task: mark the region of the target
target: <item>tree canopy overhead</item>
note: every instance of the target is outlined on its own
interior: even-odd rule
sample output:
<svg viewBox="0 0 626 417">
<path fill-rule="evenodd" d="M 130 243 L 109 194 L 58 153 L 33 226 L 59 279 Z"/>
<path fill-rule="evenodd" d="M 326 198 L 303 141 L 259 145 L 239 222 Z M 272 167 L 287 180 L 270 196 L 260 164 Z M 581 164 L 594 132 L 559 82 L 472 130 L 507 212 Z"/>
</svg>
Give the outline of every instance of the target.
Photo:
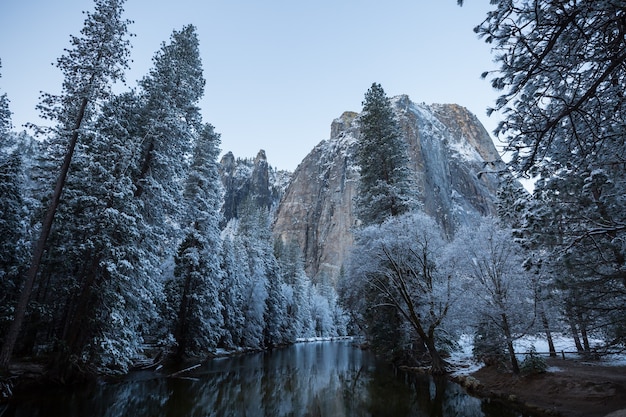
<svg viewBox="0 0 626 417">
<path fill-rule="evenodd" d="M 517 174 L 536 176 L 534 194 L 525 211 L 520 228 L 528 246 L 533 248 L 543 260 L 543 270 L 548 270 L 564 296 L 570 316 L 576 316 L 583 337 L 590 323 L 605 330 L 617 344 L 625 338 L 621 324 L 626 313 L 624 306 L 626 281 L 626 178 L 624 174 L 626 165 L 626 2 L 622 0 L 592 1 L 503 0 L 491 2 L 495 7 L 475 30 L 487 42 L 493 45 L 499 69 L 482 75 L 491 78 L 492 86 L 502 92 L 491 112 L 496 111 L 504 116 L 495 133 L 503 138 L 506 151 L 512 155 L 510 166 Z"/>
<path fill-rule="evenodd" d="M 550 164 L 572 161 L 581 164 L 586 160 L 606 157 L 605 164 L 624 164 L 625 160 L 624 135 L 626 131 L 626 103 L 624 96 L 626 81 L 626 2 L 620 0 L 598 1 L 557 1 L 545 0 L 523 1 L 495 1 L 496 7 L 475 30 L 487 42 L 492 44 L 499 70 L 483 73 L 484 78 L 490 76 L 493 87 L 502 91 L 493 110 L 502 112 L 504 118 L 495 132 L 503 136 L 507 144 L 506 150 L 512 153 L 514 169 L 521 173 L 535 172 L 542 162 Z"/>
</svg>

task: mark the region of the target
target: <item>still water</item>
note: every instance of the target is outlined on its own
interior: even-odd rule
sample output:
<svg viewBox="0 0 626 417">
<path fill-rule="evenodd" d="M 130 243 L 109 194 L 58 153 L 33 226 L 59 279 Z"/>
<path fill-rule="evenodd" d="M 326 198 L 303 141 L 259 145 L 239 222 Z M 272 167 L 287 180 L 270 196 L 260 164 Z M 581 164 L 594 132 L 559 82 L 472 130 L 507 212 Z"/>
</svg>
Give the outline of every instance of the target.
<svg viewBox="0 0 626 417">
<path fill-rule="evenodd" d="M 0 417 L 35 417 L 42 416 L 86 417 L 211 416 L 254 417 L 309 416 L 340 417 L 477 416 L 519 416 L 517 414 L 467 395 L 460 387 L 445 380 L 435 381 L 428 377 L 418 377 L 395 373 L 391 368 L 377 361 L 370 352 L 357 349 L 349 342 L 317 342 L 299 344 L 275 351 L 212 360 L 182 378 L 161 376 L 146 372 L 132 374 L 124 382 L 110 383 L 98 383 L 34 392 L 0 408 Z"/>
</svg>

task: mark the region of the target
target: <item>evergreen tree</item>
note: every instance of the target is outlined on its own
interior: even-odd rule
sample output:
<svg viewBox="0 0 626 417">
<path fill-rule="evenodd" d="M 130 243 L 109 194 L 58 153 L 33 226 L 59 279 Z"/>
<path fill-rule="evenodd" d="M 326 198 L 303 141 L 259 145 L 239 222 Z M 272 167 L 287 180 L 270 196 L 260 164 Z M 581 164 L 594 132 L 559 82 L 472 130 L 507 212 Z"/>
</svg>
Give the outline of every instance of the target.
<svg viewBox="0 0 626 417">
<path fill-rule="evenodd" d="M 494 1 L 494 9 L 475 30 L 492 45 L 500 68 L 492 72 L 492 85 L 503 92 L 491 111 L 499 111 L 504 116 L 496 131 L 503 139 L 512 157 L 511 166 L 518 173 L 539 176 L 536 202 L 547 205 L 534 204 L 528 217 L 526 234 L 542 244 L 556 262 L 552 265 L 556 272 L 575 271 L 580 279 L 563 281 L 564 289 L 583 284 L 584 290 L 576 289 L 576 299 L 586 293 L 584 304 L 591 307 L 597 306 L 613 318 L 602 323 L 602 327 L 615 333 L 615 343 L 623 343 L 625 336 L 620 323 L 626 315 L 624 304 L 626 285 L 626 209 L 626 181 L 623 166 L 626 155 L 626 101 L 623 96 L 626 86 L 626 39 L 624 35 L 624 3 L 618 1 L 590 2 L 527 2 L 517 1 Z"/>
<path fill-rule="evenodd" d="M 2 93 L 4 94 L 0 94 L 0 146 L 3 146 L 8 137 L 9 132 L 11 128 L 11 114 L 9 106 L 9 100 L 6 93 Z M 0 59 L 0 70 L 2 66 Z M 1 72 L 0 77 L 1 79 Z"/>
<path fill-rule="evenodd" d="M 46 244 L 65 183 L 74 151 L 83 128 L 94 112 L 96 104 L 109 94 L 111 85 L 114 81 L 123 79 L 123 72 L 127 65 L 129 53 L 126 37 L 128 21 L 121 19 L 123 0 L 95 0 L 95 11 L 88 13 L 80 36 L 71 36 L 72 48 L 67 50 L 65 55 L 58 59 L 57 66 L 64 75 L 62 94 L 58 95 L 44 94 L 39 108 L 43 117 L 57 123 L 51 132 L 59 146 L 65 150 L 61 167 L 47 212 L 41 228 L 41 234 L 35 247 L 30 267 L 26 275 L 16 308 L 14 318 L 0 352 L 0 369 L 7 366 L 19 334 Z"/>
<path fill-rule="evenodd" d="M 0 210 L 0 335 L 0 342 L 3 340 L 12 317 L 21 281 L 21 276 L 28 259 L 28 242 L 25 227 L 28 221 L 23 194 L 23 184 L 22 159 L 16 150 L 8 154 L 4 149 L 0 149 Z"/>
<path fill-rule="evenodd" d="M 226 236 L 222 245 L 222 259 L 221 268 L 223 273 L 219 299 L 223 307 L 223 332 L 220 344 L 222 348 L 233 349 L 239 346 L 243 346 L 243 338 L 242 331 L 245 325 L 244 308 L 244 298 L 245 288 L 243 288 L 243 279 L 245 275 L 243 268 L 247 263 L 245 256 L 244 249 L 238 245 L 239 239 L 233 240 L 230 236 Z"/>
<path fill-rule="evenodd" d="M 220 221 L 221 187 L 217 163 L 219 137 L 210 125 L 204 125 L 197 140 L 191 170 L 186 182 L 185 195 L 188 207 L 187 221 L 189 224 L 186 238 L 179 248 L 176 260 L 175 281 L 171 283 L 173 298 L 169 303 L 178 309 L 174 336 L 178 344 L 178 357 L 187 354 L 206 354 L 209 349 L 216 347 L 222 335 L 224 320 L 219 294 L 222 281 L 222 271 L 220 266 L 221 240 L 219 226 Z"/>
<path fill-rule="evenodd" d="M 289 326 L 287 330 L 288 333 L 287 340 L 293 341 L 299 337 L 312 337 L 312 331 L 308 331 L 311 326 L 310 300 L 307 296 L 309 290 L 310 284 L 309 280 L 304 270 L 304 265 L 301 251 L 297 243 L 291 242 L 284 243 L 280 240 L 275 243 L 275 252 L 279 265 L 284 285 L 283 293 L 286 303 L 286 319 Z"/>
<path fill-rule="evenodd" d="M 558 171 L 557 175 L 537 181 L 524 224 L 525 241 L 541 254 L 542 268 L 552 279 L 549 288 L 556 292 L 557 298 L 574 337 L 584 337 L 587 329 L 593 329 L 599 334 L 603 334 L 609 343 L 620 344 L 626 337 L 622 324 L 625 316 L 626 287 L 624 283 L 623 260 L 624 246 L 620 240 L 621 232 L 607 233 L 603 229 L 592 233 L 588 228 L 604 224 L 611 229 L 609 219 L 619 219 L 624 206 L 617 178 L 609 179 L 603 169 L 576 175 L 570 171 L 581 172 L 577 168 L 569 167 Z M 588 349 L 581 345 L 582 351 Z"/>
<path fill-rule="evenodd" d="M 17 153 L 9 148 L 11 120 L 9 106 L 9 101 L 6 94 L 0 94 L 0 196 L 2 196 L 0 200 L 0 285 L 2 289 L 0 303 L 2 310 L 0 314 L 0 329 L 3 329 L 2 334 L 6 334 L 6 324 L 12 315 L 12 307 L 15 303 L 15 297 L 17 293 L 20 264 L 19 243 L 22 239 L 21 235 L 23 216 L 22 209 L 24 205 L 22 197 L 20 180 L 21 174 L 21 159 Z"/>
<path fill-rule="evenodd" d="M 205 81 L 203 77 L 197 34 L 194 26 L 190 25 L 172 33 L 169 45 L 164 43 L 153 59 L 154 65 L 149 74 L 140 81 L 141 95 L 144 104 L 142 132 L 142 153 L 135 172 L 136 197 L 142 197 L 146 192 L 152 200 L 153 211 L 167 210 L 171 213 L 182 208 L 175 203 L 180 202 L 180 183 L 186 176 L 185 156 L 189 154 L 193 143 L 194 131 L 199 125 L 201 118 L 197 104 L 204 92 Z"/>
<path fill-rule="evenodd" d="M 358 217 L 365 225 L 382 223 L 385 219 L 402 214 L 410 210 L 414 204 L 411 183 L 411 174 L 408 164 L 407 145 L 403 139 L 390 102 L 380 84 L 374 83 L 366 93 L 360 122 L 361 136 L 358 143 L 357 154 L 357 163 L 360 168 L 360 179 L 358 193 L 356 200 L 356 208 Z"/>
<path fill-rule="evenodd" d="M 505 136 L 508 150 L 512 152 L 512 166 L 519 172 L 536 171 L 541 168 L 540 161 L 549 164 L 590 158 L 595 160 L 608 156 L 615 162 L 622 160 L 624 149 L 623 136 L 626 125 L 624 91 L 626 80 L 626 40 L 623 35 L 624 4 L 618 1 L 592 2 L 530 2 L 514 0 L 493 2 L 495 8 L 475 30 L 487 42 L 492 44 L 500 67 L 492 73 L 492 85 L 503 92 L 492 111 L 501 111 L 505 117 L 498 127 L 496 132 Z M 610 154 L 596 153 L 602 147 L 611 150 Z M 489 76 L 491 72 L 484 72 L 483 77 Z"/>
<path fill-rule="evenodd" d="M 92 131 L 77 148 L 66 186 L 64 204 L 59 208 L 57 221 L 50 238 L 51 247 L 46 262 L 46 281 L 53 290 L 43 293 L 46 304 L 63 306 L 52 310 L 57 331 L 56 338 L 63 344 L 59 348 L 59 371 L 65 372 L 67 355 L 83 359 L 87 364 L 94 365 L 102 372 L 125 371 L 141 350 L 143 331 L 155 318 L 154 300 L 160 298 L 161 289 L 150 267 L 150 254 L 145 252 L 141 245 L 141 218 L 139 202 L 133 197 L 134 189 L 131 172 L 136 152 L 126 124 L 128 114 L 135 112 L 137 101 L 132 93 L 113 98 L 103 105 L 102 114 L 94 125 Z"/>
<path fill-rule="evenodd" d="M 135 188 L 134 197 L 139 201 L 142 220 L 139 224 L 142 250 L 151 254 L 149 258 L 154 275 L 158 275 L 163 266 L 174 258 L 178 244 L 183 237 L 181 226 L 185 218 L 184 182 L 187 177 L 194 141 L 203 130 L 200 113 L 197 104 L 203 93 L 204 81 L 199 53 L 199 45 L 195 28 L 189 24 L 179 31 L 173 31 L 169 44 L 164 43 L 153 59 L 154 64 L 148 75 L 140 81 L 138 116 L 134 116 L 134 130 L 132 139 L 138 148 L 137 157 L 132 168 L 133 183 Z"/>
</svg>

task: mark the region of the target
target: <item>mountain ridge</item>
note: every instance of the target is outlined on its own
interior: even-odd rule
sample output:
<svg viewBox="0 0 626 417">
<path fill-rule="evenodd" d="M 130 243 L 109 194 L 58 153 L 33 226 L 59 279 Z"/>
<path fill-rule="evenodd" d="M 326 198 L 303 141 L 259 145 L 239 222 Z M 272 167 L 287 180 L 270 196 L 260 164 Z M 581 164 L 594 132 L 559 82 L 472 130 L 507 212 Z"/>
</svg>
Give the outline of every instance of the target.
<svg viewBox="0 0 626 417">
<path fill-rule="evenodd" d="M 477 118 L 465 108 L 456 104 L 415 104 L 405 94 L 390 99 L 404 139 L 408 143 L 410 166 L 415 174 L 422 210 L 437 220 L 450 237 L 456 228 L 469 223 L 481 216 L 496 214 L 495 203 L 498 182 L 495 175 L 479 175 L 487 170 L 498 167 L 502 162 L 490 136 Z M 345 112 L 331 123 L 331 137 L 315 146 L 295 170 L 276 211 L 273 227 L 275 236 L 285 242 L 296 242 L 302 250 L 307 273 L 318 281 L 335 282 L 340 273 L 342 264 L 347 258 L 353 242 L 352 229 L 359 224 L 354 212 L 354 198 L 358 189 L 359 170 L 354 161 L 359 132 L 359 113 Z"/>
<path fill-rule="evenodd" d="M 237 208 L 243 201 L 253 200 L 257 206 L 267 208 L 273 216 L 273 235 L 285 243 L 295 243 L 301 248 L 307 274 L 318 282 L 335 283 L 353 245 L 353 230 L 359 223 L 354 211 L 354 201 L 358 188 L 359 168 L 354 162 L 360 131 L 359 113 L 347 110 L 330 123 L 330 138 L 321 141 L 311 150 L 293 172 L 277 170 L 268 165 L 265 153 L 262 149 L 254 159 L 235 159 L 230 151 L 221 158 L 220 171 L 225 190 L 224 214 L 227 220 L 236 216 Z M 497 176 L 487 174 L 502 168 L 503 164 L 491 137 L 476 116 L 459 104 L 435 104 L 415 103 L 405 94 L 390 99 L 403 139 L 407 142 L 409 165 L 414 173 L 421 210 L 435 219 L 450 238 L 458 227 L 471 223 L 481 216 L 496 214 Z"/>
</svg>

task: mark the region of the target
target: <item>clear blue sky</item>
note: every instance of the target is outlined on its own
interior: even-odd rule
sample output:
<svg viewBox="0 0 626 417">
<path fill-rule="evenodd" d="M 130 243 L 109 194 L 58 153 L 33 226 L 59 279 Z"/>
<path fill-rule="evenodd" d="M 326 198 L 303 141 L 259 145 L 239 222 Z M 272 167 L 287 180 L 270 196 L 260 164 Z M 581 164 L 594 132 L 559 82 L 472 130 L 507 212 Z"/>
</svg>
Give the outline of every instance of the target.
<svg viewBox="0 0 626 417">
<path fill-rule="evenodd" d="M 126 0 L 126 17 L 135 21 L 129 30 L 134 33 L 131 70 L 126 77 L 131 87 L 150 70 L 152 57 L 173 30 L 190 23 L 198 28 L 206 85 L 205 96 L 200 104 L 204 120 L 213 124 L 222 135 L 222 151 L 231 151 L 238 157 L 254 157 L 259 149 L 265 149 L 270 164 L 277 168 L 293 170 L 316 144 L 329 137 L 331 121 L 347 110 L 360 111 L 364 94 L 373 82 L 381 83 L 388 95 L 408 94 L 413 101 L 431 103 L 458 103 L 473 111 L 491 132 L 497 121 L 485 116 L 485 109 L 493 104 L 496 96 L 488 81 L 480 79 L 481 72 L 494 68 L 489 46 L 477 38 L 472 29 L 483 20 L 490 7 L 487 0 L 466 0 L 464 7 L 458 7 L 455 0 L 324 0 L 311 1 L 284 0 Z M 40 91 L 55 93 L 60 92 L 61 76 L 57 68 L 51 65 L 69 45 L 69 35 L 79 33 L 84 21 L 83 10 L 93 10 L 90 0 L 0 0 L 0 57 L 2 61 L 0 91 L 8 94 L 15 130 L 22 130 L 21 124 L 38 121 L 35 109 Z"/>
</svg>

